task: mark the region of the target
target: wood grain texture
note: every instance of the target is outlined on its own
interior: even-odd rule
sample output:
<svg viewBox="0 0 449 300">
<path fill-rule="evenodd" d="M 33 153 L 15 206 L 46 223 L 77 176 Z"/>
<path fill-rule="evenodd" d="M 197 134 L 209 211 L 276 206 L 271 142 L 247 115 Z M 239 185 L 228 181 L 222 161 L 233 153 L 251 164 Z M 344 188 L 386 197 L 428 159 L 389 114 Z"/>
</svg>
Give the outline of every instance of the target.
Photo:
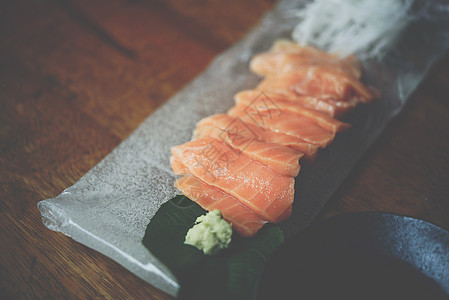
<svg viewBox="0 0 449 300">
<path fill-rule="evenodd" d="M 104 157 L 162 103 L 202 71 L 213 57 L 240 39 L 273 5 L 274 1 L 160 0 L 43 0 L 9 0 L 0 2 L 0 291 L 0 299 L 68 299 L 91 298 L 138 299 L 170 299 L 172 298 L 141 280 L 113 261 L 61 234 L 50 231 L 42 225 L 36 205 L 38 201 L 55 196 L 75 182 Z M 366 154 L 343 185 L 322 211 L 317 220 L 336 214 L 359 211 L 387 211 L 419 217 L 449 229 L 449 162 L 449 55 L 432 70 L 401 114 L 389 125 L 386 131 Z"/>
<path fill-rule="evenodd" d="M 274 1 L 248 1 L 244 3 L 237 1 L 74 1 L 56 1 L 11 0 L 0 3 L 0 242 L 0 299 L 78 299 L 83 298 L 146 299 L 172 299 L 169 296 L 141 280 L 115 262 L 59 233 L 52 232 L 43 226 L 36 205 L 39 200 L 55 196 L 75 182 L 104 157 L 162 103 L 202 71 L 213 57 L 237 41 L 260 19 L 261 15 L 272 7 Z"/>
</svg>

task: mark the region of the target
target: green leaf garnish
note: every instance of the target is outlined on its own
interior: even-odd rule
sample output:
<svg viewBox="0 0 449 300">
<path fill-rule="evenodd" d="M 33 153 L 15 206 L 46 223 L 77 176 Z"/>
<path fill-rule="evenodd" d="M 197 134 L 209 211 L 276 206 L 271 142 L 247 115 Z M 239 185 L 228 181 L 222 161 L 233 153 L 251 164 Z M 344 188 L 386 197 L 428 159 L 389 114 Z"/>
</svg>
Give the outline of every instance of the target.
<svg viewBox="0 0 449 300">
<path fill-rule="evenodd" d="M 162 261 L 178 276 L 185 270 L 197 264 L 203 257 L 202 252 L 194 247 L 189 245 L 184 245 L 184 238 L 189 228 L 193 226 L 197 217 L 207 212 L 196 204 L 184 196 L 177 196 L 172 199 L 161 206 L 147 227 L 143 241 L 144 246 L 148 248 L 156 257 Z"/>
<path fill-rule="evenodd" d="M 142 243 L 175 274 L 181 286 L 179 298 L 192 299 L 251 299 L 257 279 L 269 255 L 283 243 L 284 237 L 279 227 L 268 223 L 253 238 L 245 238 L 234 234 L 233 239 L 229 248 L 214 256 L 205 255 L 199 250 L 192 246 L 184 244 L 185 235 L 194 224 L 197 217 L 207 212 L 185 196 L 177 196 L 162 205 L 147 227 Z"/>
<path fill-rule="evenodd" d="M 267 224 L 253 237 L 249 239 L 239 237 L 241 245 L 238 250 L 226 259 L 229 277 L 228 280 L 228 290 L 233 299 L 251 299 L 252 295 L 259 273 L 261 272 L 267 258 L 283 243 L 284 239 L 283 233 L 279 227 L 271 224 Z"/>
</svg>

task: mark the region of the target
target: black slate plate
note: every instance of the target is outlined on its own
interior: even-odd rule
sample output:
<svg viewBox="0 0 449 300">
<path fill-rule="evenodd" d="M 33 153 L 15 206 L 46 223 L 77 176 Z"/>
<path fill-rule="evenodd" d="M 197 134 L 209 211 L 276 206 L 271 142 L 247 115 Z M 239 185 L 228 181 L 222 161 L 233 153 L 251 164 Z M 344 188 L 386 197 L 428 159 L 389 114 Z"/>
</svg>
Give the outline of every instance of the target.
<svg viewBox="0 0 449 300">
<path fill-rule="evenodd" d="M 254 299 L 425 299 L 449 299 L 449 232 L 425 221 L 393 214 L 372 212 L 341 215 L 330 218 L 301 232 L 289 240 L 271 256 L 259 280 Z"/>
</svg>

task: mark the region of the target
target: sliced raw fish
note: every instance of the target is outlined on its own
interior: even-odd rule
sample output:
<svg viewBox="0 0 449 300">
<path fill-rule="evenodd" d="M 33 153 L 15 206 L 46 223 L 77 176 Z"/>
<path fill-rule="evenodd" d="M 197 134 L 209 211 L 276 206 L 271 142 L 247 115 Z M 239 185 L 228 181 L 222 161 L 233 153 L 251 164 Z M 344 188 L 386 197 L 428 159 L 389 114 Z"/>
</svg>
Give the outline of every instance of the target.
<svg viewBox="0 0 449 300">
<path fill-rule="evenodd" d="M 190 175 L 184 175 L 175 182 L 175 186 L 187 197 L 191 200 L 195 202 L 208 212 L 216 209 L 220 210 L 225 220 L 231 223 L 234 230 L 235 230 L 241 235 L 247 237 L 253 236 L 266 222 L 232 196 L 222 191 L 215 187 L 209 185 Z"/>
<path fill-rule="evenodd" d="M 335 119 L 323 113 L 306 107 L 294 102 L 284 99 L 287 98 L 280 95 L 275 95 L 269 96 L 262 92 L 255 90 L 247 90 L 238 93 L 235 95 L 235 99 L 237 106 L 244 106 L 253 107 L 258 111 L 266 109 L 279 109 L 283 111 L 287 111 L 310 119 L 324 129 L 335 132 L 343 131 L 349 128 L 350 124 L 345 123 Z"/>
<path fill-rule="evenodd" d="M 195 130 L 195 138 L 211 137 L 220 140 L 221 140 L 234 149 L 245 154 L 252 159 L 260 162 L 269 167 L 279 174 L 286 175 L 294 177 L 298 175 L 300 168 L 299 160 L 304 154 L 297 151 L 291 148 L 277 144 L 264 142 L 245 135 L 238 132 L 234 132 L 224 129 L 224 130 L 213 127 L 203 126 Z"/>
<path fill-rule="evenodd" d="M 341 71 L 357 79 L 359 79 L 361 75 L 361 65 L 358 59 L 353 55 L 340 59 L 337 55 L 329 54 L 316 48 L 308 46 L 301 46 L 293 42 L 284 40 L 280 40 L 275 43 L 271 50 L 254 56 L 250 62 L 250 69 L 255 73 L 259 75 L 266 76 L 272 74 L 276 74 L 295 71 L 297 69 L 304 66 L 316 66 L 321 65 Z"/>
<path fill-rule="evenodd" d="M 267 128 L 263 128 L 249 122 L 245 122 L 239 118 L 233 117 L 226 114 L 218 114 L 205 118 L 198 122 L 196 130 L 194 132 L 194 138 L 199 137 L 200 130 L 204 127 L 213 127 L 235 134 L 243 135 L 248 141 L 257 140 L 289 147 L 299 152 L 304 154 L 304 159 L 309 162 L 313 161 L 316 158 L 319 146 L 314 144 L 309 143 L 299 138 L 289 135 L 284 134 L 279 132 L 275 132 Z"/>
<path fill-rule="evenodd" d="M 268 76 L 258 85 L 257 89 L 266 92 L 271 92 L 289 95 L 300 96 L 311 96 L 320 98 L 324 100 L 328 98 L 337 100 L 343 102 L 355 99 L 364 103 L 368 103 L 373 99 L 373 95 L 369 89 L 356 79 L 349 76 L 343 72 L 323 66 L 304 66 L 297 69 L 293 72 L 284 73 Z"/>
<path fill-rule="evenodd" d="M 277 223 L 287 218 L 294 198 L 294 177 L 281 175 L 264 165 L 243 154 L 236 154 L 234 150 L 221 141 L 211 138 L 203 138 L 188 142 L 184 144 L 172 147 L 172 156 L 170 160 L 175 174 L 180 175 L 190 174 L 204 182 L 217 188 L 234 197 L 261 218 L 270 222 Z"/>
<path fill-rule="evenodd" d="M 258 92 L 268 96 L 268 97 L 276 99 L 276 98 L 306 107 L 326 114 L 331 117 L 342 117 L 351 109 L 346 107 L 346 104 L 342 105 L 335 105 L 334 101 L 330 101 L 321 97 L 297 95 L 292 93 L 282 92 L 278 91 L 256 90 Z"/>
<path fill-rule="evenodd" d="M 296 137 L 302 139 L 307 142 L 318 145 L 323 148 L 330 144 L 333 140 L 335 136 L 335 132 L 328 131 L 322 128 L 312 121 L 307 118 L 299 116 L 289 112 L 276 109 L 258 110 L 255 108 L 246 106 L 246 107 L 235 106 L 227 113 L 230 115 L 242 119 L 243 121 L 252 123 L 264 128 L 271 128 L 272 130 Z"/>
<path fill-rule="evenodd" d="M 291 214 L 294 197 L 294 181 L 300 170 L 299 160 L 314 161 L 320 148 L 324 148 L 332 142 L 336 134 L 349 128 L 351 125 L 336 119 L 343 116 L 361 103 L 368 103 L 380 96 L 379 92 L 360 83 L 362 68 L 360 61 L 353 55 L 342 58 L 308 46 L 300 46 L 291 41 L 278 40 L 268 52 L 256 55 L 250 62 L 250 69 L 257 74 L 265 77 L 254 90 L 243 91 L 235 95 L 236 105 L 225 114 L 219 114 L 208 117 L 199 122 L 193 134 L 193 140 L 182 145 L 172 147 L 170 162 L 174 173 L 183 176 L 174 183 L 181 192 L 207 210 L 220 209 L 224 217 L 241 236 L 251 237 L 267 222 L 278 223 L 288 218 Z"/>
</svg>

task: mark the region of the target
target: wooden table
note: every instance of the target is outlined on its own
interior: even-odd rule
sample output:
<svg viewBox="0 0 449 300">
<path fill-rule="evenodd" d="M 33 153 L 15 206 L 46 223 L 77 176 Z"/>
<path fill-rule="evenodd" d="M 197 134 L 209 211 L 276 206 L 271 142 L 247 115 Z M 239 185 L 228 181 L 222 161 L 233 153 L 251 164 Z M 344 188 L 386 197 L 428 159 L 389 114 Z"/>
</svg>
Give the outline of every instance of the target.
<svg viewBox="0 0 449 300">
<path fill-rule="evenodd" d="M 102 297 L 120 299 L 132 298 L 167 299 L 172 298 L 146 283 L 113 261 L 59 233 L 51 231 L 43 226 L 36 205 L 39 200 L 55 196 L 75 182 L 106 155 L 160 105 L 205 68 L 212 58 L 239 40 L 273 4 L 274 0 L 257 1 L 95 0 L 56 0 L 52 1 L 10 0 L 0 4 L 0 287 L 0 298 L 67 299 Z M 366 154 L 316 220 L 344 212 L 366 211 L 388 211 L 422 218 L 449 229 L 449 101 L 449 55 L 432 70 L 401 113 Z"/>
</svg>

